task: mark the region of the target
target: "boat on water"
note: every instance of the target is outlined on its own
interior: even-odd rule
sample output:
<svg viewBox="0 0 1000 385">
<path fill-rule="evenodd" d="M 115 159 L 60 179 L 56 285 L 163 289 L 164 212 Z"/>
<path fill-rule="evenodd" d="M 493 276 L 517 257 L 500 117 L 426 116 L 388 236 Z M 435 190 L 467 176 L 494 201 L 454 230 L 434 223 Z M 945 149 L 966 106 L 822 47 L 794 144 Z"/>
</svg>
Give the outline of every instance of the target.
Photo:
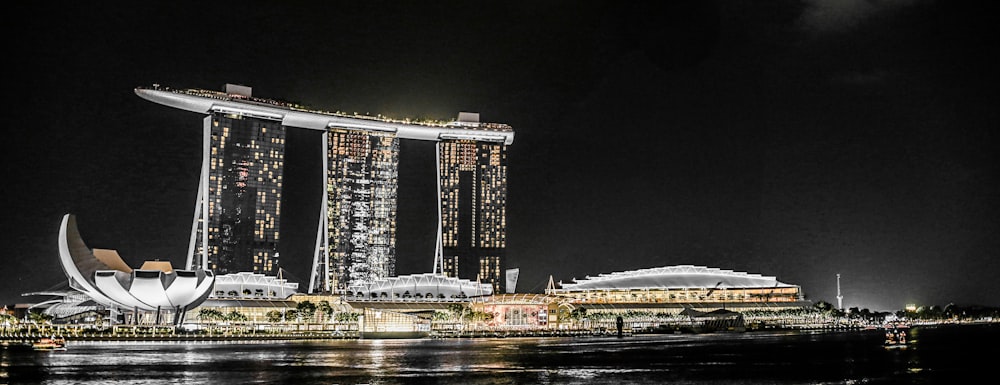
<svg viewBox="0 0 1000 385">
<path fill-rule="evenodd" d="M 885 325 L 885 340 L 884 344 L 886 348 L 899 348 L 906 347 L 909 342 L 907 331 L 909 330 L 909 326 L 904 324 L 899 325 L 897 324 L 892 324 L 888 325 Z"/>
<path fill-rule="evenodd" d="M 49 338 L 43 338 L 33 343 L 32 344 L 32 348 L 37 351 L 55 351 L 66 350 L 66 343 L 65 339 L 57 337 L 51 337 Z"/>
<path fill-rule="evenodd" d="M 33 350 L 30 343 L 17 341 L 3 341 L 0 345 L 4 350 L 11 351 L 29 351 Z"/>
</svg>

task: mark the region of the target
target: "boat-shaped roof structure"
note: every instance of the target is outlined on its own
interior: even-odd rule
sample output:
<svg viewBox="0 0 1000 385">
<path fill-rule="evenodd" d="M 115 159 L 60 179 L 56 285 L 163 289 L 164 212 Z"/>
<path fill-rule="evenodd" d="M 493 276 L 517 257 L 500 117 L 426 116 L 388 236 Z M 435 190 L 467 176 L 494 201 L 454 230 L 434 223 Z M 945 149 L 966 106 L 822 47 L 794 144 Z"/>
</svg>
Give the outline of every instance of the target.
<svg viewBox="0 0 1000 385">
<path fill-rule="evenodd" d="M 486 123 L 478 122 L 478 114 L 464 113 L 459 115 L 476 117 L 472 119 L 465 119 L 448 122 L 429 122 L 393 119 L 379 116 L 353 115 L 337 112 L 322 111 L 311 109 L 292 103 L 252 97 L 246 92 L 227 92 L 198 89 L 170 89 L 155 85 L 151 88 L 141 87 L 135 88 L 135 92 L 139 97 L 156 103 L 183 110 L 205 114 L 216 112 L 228 113 L 280 121 L 286 126 L 320 130 L 335 128 L 359 130 L 394 132 L 399 138 L 434 141 L 450 139 L 461 139 L 491 142 L 501 142 L 509 146 L 513 141 L 514 131 L 509 125 L 498 123 Z"/>
<path fill-rule="evenodd" d="M 693 265 L 677 265 L 603 274 L 595 277 L 588 277 L 563 284 L 555 291 L 615 290 L 654 289 L 733 288 L 766 288 L 797 287 L 779 281 L 774 277 Z"/>
</svg>

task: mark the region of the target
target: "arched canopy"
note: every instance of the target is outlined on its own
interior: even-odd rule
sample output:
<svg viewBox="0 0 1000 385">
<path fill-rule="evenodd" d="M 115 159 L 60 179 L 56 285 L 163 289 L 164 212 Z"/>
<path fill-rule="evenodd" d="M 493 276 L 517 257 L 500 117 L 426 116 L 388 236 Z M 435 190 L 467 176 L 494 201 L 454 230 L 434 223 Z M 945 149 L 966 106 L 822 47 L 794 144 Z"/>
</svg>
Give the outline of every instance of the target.
<svg viewBox="0 0 1000 385">
<path fill-rule="evenodd" d="M 425 273 L 381 279 L 369 284 L 353 285 L 346 290 L 349 299 L 365 299 L 409 300 L 433 301 L 463 299 L 471 297 L 492 295 L 492 285 L 485 283 L 478 283 L 468 280 L 431 273 Z"/>
<path fill-rule="evenodd" d="M 557 291 L 604 290 L 655 289 L 732 288 L 758 288 L 791 287 L 795 286 L 780 282 L 774 276 L 765 276 L 702 266 L 686 265 L 651 268 L 607 274 L 576 280 L 572 283 L 563 284 Z"/>
</svg>

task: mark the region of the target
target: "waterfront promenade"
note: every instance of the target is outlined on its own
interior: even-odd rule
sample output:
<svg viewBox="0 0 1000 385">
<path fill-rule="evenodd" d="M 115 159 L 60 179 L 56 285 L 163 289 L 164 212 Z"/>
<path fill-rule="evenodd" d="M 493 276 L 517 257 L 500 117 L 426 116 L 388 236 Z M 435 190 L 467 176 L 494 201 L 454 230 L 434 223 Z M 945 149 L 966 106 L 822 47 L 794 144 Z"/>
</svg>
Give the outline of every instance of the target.
<svg viewBox="0 0 1000 385">
<path fill-rule="evenodd" d="M 76 342 L 216 342 L 271 341 L 338 340 L 363 339 L 355 325 L 347 330 L 311 330 L 307 327 L 289 328 L 282 330 L 257 330 L 253 328 L 208 328 L 191 331 L 178 328 L 159 326 L 119 326 L 100 330 L 59 326 L 28 330 L 9 330 L 0 332 L 0 342 L 5 346 L 16 344 L 28 344 L 49 337 L 60 337 L 71 343 Z M 606 337 L 619 335 L 616 329 L 601 328 L 543 328 L 523 329 L 471 328 L 460 330 L 431 330 L 425 338 L 519 338 L 542 337 Z M 858 325 L 836 324 L 802 325 L 795 327 L 780 327 L 748 328 L 745 332 L 786 329 L 836 331 L 861 330 L 865 328 Z M 622 337 L 647 334 L 699 334 L 687 329 L 639 329 L 627 328 L 622 331 Z M 727 331 L 717 331 L 717 333 L 727 333 Z"/>
<path fill-rule="evenodd" d="M 270 341 L 327 340 L 362 339 L 360 333 L 356 330 L 343 331 L 266 332 L 248 333 L 209 333 L 163 332 L 132 333 L 128 332 L 85 332 L 75 333 L 66 331 L 49 333 L 18 333 L 0 334 L 0 342 L 5 345 L 34 342 L 47 337 L 60 337 L 69 342 L 81 341 L 92 342 L 183 342 Z M 435 331 L 427 334 L 427 338 L 506 338 L 529 337 L 567 337 L 608 336 L 615 334 L 611 332 L 579 329 L 569 330 L 546 329 L 526 330 L 503 330 L 475 329 L 464 331 Z M 632 335 L 631 331 L 624 335 Z"/>
</svg>

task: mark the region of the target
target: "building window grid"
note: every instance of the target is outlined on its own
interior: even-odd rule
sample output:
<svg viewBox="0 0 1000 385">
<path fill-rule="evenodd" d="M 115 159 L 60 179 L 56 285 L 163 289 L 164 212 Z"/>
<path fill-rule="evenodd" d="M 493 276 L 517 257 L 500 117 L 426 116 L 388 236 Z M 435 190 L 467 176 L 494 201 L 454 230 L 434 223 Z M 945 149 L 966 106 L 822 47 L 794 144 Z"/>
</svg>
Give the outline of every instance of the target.
<svg viewBox="0 0 1000 385">
<path fill-rule="evenodd" d="M 479 216 L 479 222 L 484 222 L 480 229 L 472 228 L 474 234 L 479 234 L 483 240 L 479 247 L 505 247 L 505 240 L 503 234 L 506 223 L 505 218 L 505 204 L 496 189 L 501 182 L 494 178 L 479 186 L 473 185 L 473 189 L 479 190 L 483 194 L 472 193 L 473 207 L 481 208 L 470 213 L 474 217 Z M 475 142 L 466 142 L 458 145 L 455 151 L 449 152 L 450 147 L 445 147 L 445 151 L 448 155 L 442 160 L 457 164 L 457 171 L 471 171 L 475 174 L 476 170 L 474 161 L 477 150 Z M 458 210 L 448 210 L 449 215 L 442 216 L 442 226 L 448 230 L 443 235 L 445 243 L 452 244 L 457 241 Z M 453 173 L 450 181 L 454 188 L 450 190 L 442 189 L 442 204 L 451 203 L 457 206 L 458 173 Z M 489 149 L 489 166 L 500 166 L 501 170 L 500 174 L 506 174 L 505 168 L 499 160 L 506 155 L 502 152 L 502 146 L 494 146 Z M 385 216 L 385 208 L 376 208 L 376 215 Z M 496 276 L 500 275 L 499 263 L 495 268 L 489 269 Z M 276 139 L 272 138 L 270 142 L 284 144 L 284 138 Z M 216 185 L 220 191 L 226 188 L 219 179 Z M 264 229 L 275 227 L 269 220 Z M 272 163 L 276 168 L 281 166 L 281 161 Z M 457 256 L 451 264 L 457 267 L 458 261 Z M 256 142 L 252 142 L 252 147 L 256 148 L 260 147 Z M 267 197 L 261 197 L 261 203 L 266 203 Z M 358 150 L 359 146 L 355 145 L 348 148 Z M 335 229 L 330 234 L 335 235 L 340 232 Z M 223 135 L 223 144 L 228 135 Z M 273 179 L 273 173 L 269 172 L 269 177 Z M 394 222 L 389 229 L 396 228 Z M 335 209 L 327 211 L 332 215 Z M 213 148 L 213 154 L 218 152 Z M 476 246 L 473 240 L 472 247 Z M 279 199 L 276 204 L 280 205 Z"/>
<path fill-rule="evenodd" d="M 267 125 L 276 125 L 274 121 L 267 121 L 234 115 L 214 114 L 212 118 L 211 149 L 209 184 L 209 211 L 201 214 L 208 217 L 210 234 L 202 234 L 200 225 L 196 233 L 199 239 L 196 248 L 199 253 L 203 252 L 200 238 L 206 236 L 213 242 L 222 241 L 219 223 L 222 211 L 218 210 L 221 200 L 220 195 L 231 187 L 225 183 L 224 173 L 229 171 L 224 168 L 227 152 L 231 151 L 241 152 L 250 151 L 246 156 L 252 156 L 254 161 L 233 164 L 237 173 L 236 187 L 258 189 L 259 204 L 254 217 L 253 245 L 260 246 L 263 242 L 264 252 L 254 252 L 242 258 L 251 258 L 254 272 L 261 270 L 271 274 L 277 267 L 277 263 L 271 251 L 276 250 L 277 242 L 280 236 L 277 220 L 280 214 L 280 191 L 276 188 L 270 189 L 271 195 L 267 194 L 268 185 L 277 185 L 280 189 L 281 179 L 280 170 L 283 164 L 284 127 L 278 125 L 269 131 Z M 234 124 L 239 124 L 239 129 L 252 131 L 246 145 L 230 141 Z M 215 261 L 220 250 L 218 246 L 211 246 L 209 256 L 211 266 L 218 268 L 220 264 Z M 266 170 L 267 178 L 259 177 L 252 179 L 246 179 L 238 176 L 253 173 L 263 175 Z M 275 146 L 262 146 L 261 143 L 271 143 Z M 203 223 L 204 219 L 198 218 Z"/>
<path fill-rule="evenodd" d="M 326 267 L 331 287 L 341 291 L 354 284 L 361 284 L 390 276 L 395 274 L 395 221 L 398 162 L 398 139 L 392 134 L 364 132 L 334 128 L 329 131 L 328 146 L 329 176 L 327 209 L 330 265 Z"/>
</svg>

